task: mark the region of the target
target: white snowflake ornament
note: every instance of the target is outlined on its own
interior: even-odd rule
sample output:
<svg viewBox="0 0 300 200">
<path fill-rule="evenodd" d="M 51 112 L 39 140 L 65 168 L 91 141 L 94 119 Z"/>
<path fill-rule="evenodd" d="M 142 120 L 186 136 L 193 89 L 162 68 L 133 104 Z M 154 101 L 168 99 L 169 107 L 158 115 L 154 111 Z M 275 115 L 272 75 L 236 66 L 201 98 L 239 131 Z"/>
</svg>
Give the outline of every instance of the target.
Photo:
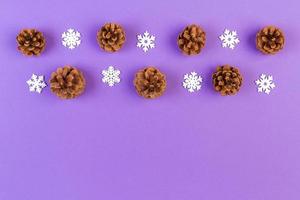
<svg viewBox="0 0 300 200">
<path fill-rule="evenodd" d="M 225 30 L 221 36 L 219 36 L 219 38 L 222 42 L 222 46 L 223 48 L 227 48 L 234 49 L 239 42 L 240 42 L 236 31 L 231 31 L 227 29 L 225 29 Z"/>
<path fill-rule="evenodd" d="M 69 29 L 65 32 L 63 32 L 61 38 L 62 36 L 62 42 L 63 46 L 65 46 L 67 48 L 71 49 L 71 50 L 77 47 L 81 44 L 81 34 L 77 31 L 73 29 L 69 28 L 71 29 Z"/>
<path fill-rule="evenodd" d="M 120 82 L 119 74 L 120 76 L 120 71 L 116 69 L 113 66 L 109 66 L 107 69 L 102 71 L 103 79 L 102 77 L 102 82 L 107 84 L 111 87 Z"/>
<path fill-rule="evenodd" d="M 190 72 L 192 73 L 186 74 L 184 76 L 183 87 L 188 90 L 188 91 L 192 93 L 201 89 L 202 79 L 202 77 L 195 72 Z"/>
<path fill-rule="evenodd" d="M 273 81 L 273 76 L 269 75 L 261 74 L 260 78 L 257 80 L 255 82 L 257 86 L 258 92 L 263 92 L 267 94 L 268 94 L 272 91 L 271 90 L 275 88 L 275 83 Z"/>
<path fill-rule="evenodd" d="M 45 88 L 47 86 L 44 80 L 44 76 L 43 75 L 39 76 L 38 76 L 34 74 L 32 74 L 31 78 L 25 83 L 27 83 L 29 87 L 29 91 L 32 92 L 34 92 L 41 93 L 44 87 Z"/>
<path fill-rule="evenodd" d="M 145 52 L 147 52 L 150 48 L 152 48 L 150 49 L 155 48 L 155 36 L 152 35 L 151 36 L 147 30 L 143 35 L 139 34 L 137 37 L 138 40 L 137 47 L 140 48 Z"/>
</svg>

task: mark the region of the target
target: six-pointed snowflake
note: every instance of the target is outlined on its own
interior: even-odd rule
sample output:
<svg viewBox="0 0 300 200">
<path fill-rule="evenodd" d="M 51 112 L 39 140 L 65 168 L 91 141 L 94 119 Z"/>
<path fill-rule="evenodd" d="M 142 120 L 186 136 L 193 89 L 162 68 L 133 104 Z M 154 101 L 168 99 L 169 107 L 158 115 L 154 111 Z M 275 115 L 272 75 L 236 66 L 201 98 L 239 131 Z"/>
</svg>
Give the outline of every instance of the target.
<svg viewBox="0 0 300 200">
<path fill-rule="evenodd" d="M 61 37 L 62 37 L 62 42 L 63 46 L 64 46 L 70 49 L 73 49 L 79 46 L 81 42 L 80 38 L 81 36 L 81 34 L 77 31 L 76 31 L 73 29 L 68 29 L 65 33 L 64 31 Z"/>
<path fill-rule="evenodd" d="M 268 75 L 262 74 L 259 79 L 254 82 L 256 83 L 258 90 L 258 92 L 263 92 L 267 94 L 268 94 L 272 91 L 271 90 L 275 88 L 275 85 L 273 81 L 273 77 L 270 75 Z"/>
<path fill-rule="evenodd" d="M 192 93 L 193 92 L 197 91 L 201 89 L 202 79 L 202 77 L 195 72 L 190 72 L 192 73 L 186 74 L 184 76 L 183 87 L 188 90 L 188 91 Z"/>
<path fill-rule="evenodd" d="M 137 46 L 137 47 L 142 48 L 143 51 L 146 52 L 151 48 L 155 48 L 155 36 L 148 34 L 150 33 L 146 31 L 142 36 L 141 34 L 137 36 L 138 41 Z"/>
<path fill-rule="evenodd" d="M 119 74 L 120 76 L 120 71 L 116 69 L 112 66 L 109 66 L 108 69 L 102 71 L 103 79 L 102 77 L 102 82 L 107 84 L 112 87 L 113 86 L 118 83 L 120 82 Z"/>
<path fill-rule="evenodd" d="M 34 92 L 41 93 L 44 87 L 45 88 L 47 86 L 44 80 L 44 76 L 38 76 L 34 74 L 32 74 L 31 78 L 25 83 L 27 83 L 29 87 L 29 91 L 32 92 Z"/>
<path fill-rule="evenodd" d="M 237 33 L 236 31 L 231 31 L 227 29 L 225 29 L 224 33 L 220 36 L 219 37 L 219 38 L 222 42 L 222 47 L 227 48 L 225 47 L 232 49 L 234 49 L 236 45 L 240 42 L 238 38 Z"/>
</svg>

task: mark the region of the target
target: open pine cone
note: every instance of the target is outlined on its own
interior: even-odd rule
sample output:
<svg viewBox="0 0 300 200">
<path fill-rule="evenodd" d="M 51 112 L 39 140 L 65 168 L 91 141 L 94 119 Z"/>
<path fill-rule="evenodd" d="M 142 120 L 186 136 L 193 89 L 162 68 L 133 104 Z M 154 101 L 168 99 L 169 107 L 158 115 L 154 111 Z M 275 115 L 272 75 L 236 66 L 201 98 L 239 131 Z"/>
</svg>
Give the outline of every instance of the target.
<svg viewBox="0 0 300 200">
<path fill-rule="evenodd" d="M 194 55 L 199 54 L 204 47 L 205 46 L 206 38 L 206 34 L 201 27 L 198 26 L 194 24 L 189 26 L 188 26 L 179 34 L 178 38 L 177 43 L 182 52 L 188 55 Z"/>
<path fill-rule="evenodd" d="M 141 70 L 136 73 L 134 81 L 134 85 L 136 90 L 139 95 L 145 97 L 143 98 L 148 98 L 152 99 L 161 96 L 164 92 L 166 88 L 166 82 L 165 75 L 162 73 L 157 69 L 153 67 L 148 67 L 146 68 Z"/>
<path fill-rule="evenodd" d="M 107 23 L 98 31 L 97 35 L 97 39 L 99 46 L 103 49 L 108 52 L 115 52 L 119 50 L 123 45 L 126 39 L 124 29 L 118 24 L 111 23 Z"/>
<path fill-rule="evenodd" d="M 258 49 L 265 54 L 274 54 L 283 49 L 284 44 L 285 42 L 285 38 L 283 33 L 280 29 L 273 26 L 269 26 L 265 27 L 257 33 L 256 38 L 256 45 L 257 49 Z"/>
<path fill-rule="evenodd" d="M 218 66 L 216 72 L 212 74 L 214 75 L 212 76 L 213 80 L 213 84 L 216 91 L 221 92 L 219 93 L 223 96 L 229 95 L 233 95 L 237 93 L 242 85 L 243 78 L 238 69 L 238 68 L 233 67 L 228 65 L 223 65 L 225 66 Z"/>
<path fill-rule="evenodd" d="M 59 97 L 63 99 L 69 99 L 74 98 L 78 96 L 84 91 L 85 87 L 85 80 L 83 75 L 80 71 L 73 67 L 70 66 L 66 66 L 62 68 L 59 68 L 54 72 L 51 75 L 50 83 L 51 91 L 54 93 Z"/>
<path fill-rule="evenodd" d="M 35 29 L 23 29 L 18 35 L 16 39 L 18 44 L 18 50 L 19 50 L 25 55 L 30 56 L 34 55 L 35 56 L 41 55 L 39 54 L 44 50 L 46 42 L 45 43 L 45 39 L 42 33 Z"/>
</svg>

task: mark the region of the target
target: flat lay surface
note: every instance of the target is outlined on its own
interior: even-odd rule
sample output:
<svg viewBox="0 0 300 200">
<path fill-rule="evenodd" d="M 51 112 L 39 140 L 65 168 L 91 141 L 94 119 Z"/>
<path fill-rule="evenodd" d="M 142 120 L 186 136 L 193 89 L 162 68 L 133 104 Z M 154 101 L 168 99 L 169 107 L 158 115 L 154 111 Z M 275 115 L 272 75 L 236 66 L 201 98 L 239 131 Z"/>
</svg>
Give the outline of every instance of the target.
<svg viewBox="0 0 300 200">
<path fill-rule="evenodd" d="M 298 200 L 300 196 L 300 124 L 300 78 L 299 0 L 288 0 L 280 3 L 269 0 L 240 1 L 236 0 L 219 1 L 215 0 L 157 1 L 120 0 L 110 1 L 86 0 L 71 1 L 1 0 L 0 5 L 0 70 L 1 74 L 0 89 L 0 193 L 0 200 L 94 200 L 98 199 L 113 200 L 271 200 Z M 49 80 L 52 72 L 66 65 L 71 65 L 81 70 L 86 80 L 86 87 L 83 95 L 71 100 L 61 100 L 50 91 Z M 140 97 L 135 90 L 133 82 L 136 71 L 148 66 L 154 66 L 166 75 L 167 87 L 165 93 L 157 99 L 149 100 Z M 243 77 L 243 84 L 237 95 L 225 97 L 214 91 L 212 76 L 217 66 L 226 64 L 238 67 Z M 255 36 L 260 29 L 269 25 L 280 27 L 285 33 L 286 42 L 283 50 L 272 56 L 263 54 L 255 48 Z M 176 43 L 178 34 L 189 24 L 199 24 L 206 33 L 206 44 L 199 55 L 188 56 L 181 53 Z M 126 40 L 120 51 L 113 53 L 104 52 L 97 43 L 97 32 L 105 22 L 115 22 L 122 25 L 126 34 Z M 22 28 L 35 28 L 42 32 L 46 39 L 46 48 L 39 57 L 26 57 L 17 50 L 16 37 Z M 27 82 L 33 75 L 45 75 L 46 86 L 41 93 L 30 92 Z M 223 48 L 220 37 L 226 29 L 236 31 L 239 39 L 234 48 Z M 267 79 L 271 74 L 275 87 L 268 94 L 258 91 L 256 80 L 260 79 L 263 73 Z M 146 31 L 155 37 L 155 45 L 137 47 L 138 35 L 143 36 Z M 192 72 L 201 77 L 194 89 L 183 83 Z M 103 74 L 110 66 L 119 71 L 113 80 L 103 79 Z M 68 39 L 69 33 L 80 37 L 73 46 Z M 62 44 L 62 35 L 65 31 L 64 44 Z"/>
</svg>

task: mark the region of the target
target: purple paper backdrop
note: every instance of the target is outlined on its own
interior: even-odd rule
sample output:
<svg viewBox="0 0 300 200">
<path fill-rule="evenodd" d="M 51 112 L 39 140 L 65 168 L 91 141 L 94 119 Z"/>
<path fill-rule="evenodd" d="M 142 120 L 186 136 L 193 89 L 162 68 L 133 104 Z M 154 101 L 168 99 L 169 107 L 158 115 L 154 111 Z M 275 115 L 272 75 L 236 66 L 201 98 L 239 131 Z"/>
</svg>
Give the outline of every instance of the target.
<svg viewBox="0 0 300 200">
<path fill-rule="evenodd" d="M 140 1 L 58 0 L 45 1 L 31 0 L 1 0 L 0 9 L 1 30 L 0 45 L 1 66 L 0 97 L 0 200 L 7 200 L 200 200 L 300 200 L 300 194 L 300 106 L 299 18 L 299 0 L 276 1 L 266 0 L 241 1 L 237 0 Z M 73 100 L 63 101 L 54 96 L 47 87 L 41 95 L 29 92 L 26 83 L 32 73 L 43 74 L 48 79 L 53 70 L 68 63 L 82 69 L 87 81 L 87 88 L 83 95 Z M 168 87 L 164 96 L 156 100 L 146 100 L 136 95 L 132 83 L 134 72 L 147 65 L 155 65 L 167 75 Z M 211 83 L 211 74 L 217 65 L 228 63 L 239 67 L 244 76 L 244 84 L 238 95 L 230 97 L 222 97 L 213 91 Z M 207 31 L 207 44 L 200 56 L 188 57 L 181 54 L 176 45 L 176 37 L 180 30 L 190 23 L 199 23 Z M 271 23 L 283 29 L 287 37 L 284 51 L 274 56 L 264 56 L 255 49 L 254 36 L 259 29 Z M 119 53 L 109 54 L 100 50 L 95 40 L 97 28 L 109 21 L 121 23 L 127 31 L 127 42 Z M 34 27 L 44 32 L 47 40 L 47 48 L 39 58 L 29 58 L 21 55 L 16 49 L 15 38 L 21 28 Z M 203 87 L 199 93 L 191 94 L 181 87 L 181 82 L 184 74 L 193 70 L 204 76 Z M 60 40 L 61 33 L 71 26 L 82 33 L 82 43 L 79 48 L 71 51 L 62 46 Z M 234 51 L 221 48 L 218 37 L 226 27 L 238 31 L 241 42 Z M 101 70 L 112 64 L 121 70 L 121 83 L 112 89 L 101 83 Z M 157 36 L 157 47 L 146 54 L 136 47 L 136 34 L 147 30 Z M 268 95 L 257 93 L 254 81 L 262 73 L 273 74 L 277 88 Z"/>
</svg>

